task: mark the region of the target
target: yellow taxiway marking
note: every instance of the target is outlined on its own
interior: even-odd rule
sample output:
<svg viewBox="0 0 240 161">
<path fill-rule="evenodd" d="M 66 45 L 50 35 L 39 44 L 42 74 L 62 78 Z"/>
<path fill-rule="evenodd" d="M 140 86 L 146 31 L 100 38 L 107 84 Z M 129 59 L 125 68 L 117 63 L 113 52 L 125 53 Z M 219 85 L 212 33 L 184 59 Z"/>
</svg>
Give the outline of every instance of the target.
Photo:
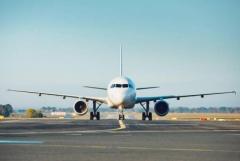
<svg viewBox="0 0 240 161">
<path fill-rule="evenodd" d="M 114 129 L 107 130 L 109 131 L 113 131 L 126 129 L 126 127 L 125 123 L 121 120 L 119 120 L 119 126 L 121 127 Z"/>
<path fill-rule="evenodd" d="M 119 120 L 120 129 L 119 127 L 118 130 L 126 129 L 126 126 L 122 120 Z"/>
</svg>

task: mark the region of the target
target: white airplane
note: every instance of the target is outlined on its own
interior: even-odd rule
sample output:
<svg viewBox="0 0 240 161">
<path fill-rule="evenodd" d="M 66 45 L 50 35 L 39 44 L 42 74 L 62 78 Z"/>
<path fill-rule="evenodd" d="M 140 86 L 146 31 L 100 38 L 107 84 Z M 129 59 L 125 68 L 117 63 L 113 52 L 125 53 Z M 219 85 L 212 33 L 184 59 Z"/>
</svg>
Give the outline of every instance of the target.
<svg viewBox="0 0 240 161">
<path fill-rule="evenodd" d="M 146 120 L 147 117 L 149 121 L 152 120 L 152 114 L 149 110 L 149 104 L 152 100 L 155 103 L 154 108 L 155 113 L 159 116 L 164 116 L 168 114 L 169 110 L 169 106 L 165 99 L 170 99 L 174 98 L 178 100 L 184 97 L 192 97 L 199 96 L 202 98 L 207 95 L 215 95 L 220 94 L 237 93 L 234 91 L 211 93 L 194 94 L 188 95 L 177 95 L 161 96 L 157 96 L 137 97 L 136 91 L 139 90 L 158 88 L 160 87 L 148 87 L 136 88 L 135 84 L 130 78 L 123 76 L 122 71 L 122 46 L 120 49 L 120 76 L 113 79 L 109 84 L 107 88 L 88 86 L 83 87 L 103 90 L 107 90 L 107 97 L 102 98 L 100 97 L 83 97 L 71 95 L 60 94 L 40 92 L 29 91 L 8 89 L 10 91 L 28 93 L 36 94 L 40 96 L 45 95 L 56 96 L 64 98 L 62 99 L 71 98 L 78 99 L 74 105 L 74 111 L 79 115 L 85 115 L 88 111 L 88 106 L 86 102 L 92 101 L 93 105 L 92 111 L 90 113 L 90 120 L 93 120 L 95 118 L 100 121 L 100 112 L 98 112 L 99 108 L 102 104 L 107 104 L 111 108 L 118 110 L 119 114 L 119 120 L 125 120 L 124 113 L 124 109 L 129 109 L 134 108 L 135 104 L 140 104 L 145 112 L 142 112 L 142 120 Z"/>
</svg>

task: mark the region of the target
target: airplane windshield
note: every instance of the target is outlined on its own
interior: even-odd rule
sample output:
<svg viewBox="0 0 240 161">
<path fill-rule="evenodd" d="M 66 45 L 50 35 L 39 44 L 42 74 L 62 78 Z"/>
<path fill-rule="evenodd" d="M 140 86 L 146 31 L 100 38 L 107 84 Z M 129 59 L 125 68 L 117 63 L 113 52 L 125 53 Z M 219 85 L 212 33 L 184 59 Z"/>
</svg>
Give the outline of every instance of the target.
<svg viewBox="0 0 240 161">
<path fill-rule="evenodd" d="M 113 84 L 109 87 L 112 88 L 132 88 L 134 87 L 130 84 Z"/>
<path fill-rule="evenodd" d="M 116 84 L 116 85 L 117 88 L 121 88 L 122 85 L 120 84 Z"/>
</svg>

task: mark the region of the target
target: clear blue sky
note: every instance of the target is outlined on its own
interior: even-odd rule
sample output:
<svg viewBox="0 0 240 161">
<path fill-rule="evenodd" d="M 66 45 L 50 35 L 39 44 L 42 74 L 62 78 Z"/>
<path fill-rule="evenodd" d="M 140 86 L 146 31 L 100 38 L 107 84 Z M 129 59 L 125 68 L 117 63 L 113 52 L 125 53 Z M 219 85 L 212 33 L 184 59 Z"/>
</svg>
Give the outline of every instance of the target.
<svg viewBox="0 0 240 161">
<path fill-rule="evenodd" d="M 119 74 L 119 45 L 124 44 L 124 74 L 133 79 L 138 87 L 152 85 L 159 85 L 160 89 L 141 91 L 138 95 L 153 95 L 186 94 L 235 90 L 240 93 L 240 0 L 167 0 L 163 1 L 157 0 L 130 0 L 113 1 L 109 0 L 64 0 L 0 0 L 0 72 L 1 76 L 0 83 L 0 104 L 9 103 L 16 107 L 35 107 L 50 106 L 71 107 L 75 100 L 64 100 L 53 97 L 39 97 L 27 94 L 18 94 L 6 92 L 7 88 L 63 93 L 84 96 L 105 96 L 105 92 L 82 88 L 83 85 L 107 86 L 110 80 Z M 240 99 L 239 95 L 210 96 L 204 99 L 196 98 L 187 98 L 179 101 L 169 100 L 170 106 L 189 106 L 193 107 L 204 106 L 240 106 Z"/>
</svg>

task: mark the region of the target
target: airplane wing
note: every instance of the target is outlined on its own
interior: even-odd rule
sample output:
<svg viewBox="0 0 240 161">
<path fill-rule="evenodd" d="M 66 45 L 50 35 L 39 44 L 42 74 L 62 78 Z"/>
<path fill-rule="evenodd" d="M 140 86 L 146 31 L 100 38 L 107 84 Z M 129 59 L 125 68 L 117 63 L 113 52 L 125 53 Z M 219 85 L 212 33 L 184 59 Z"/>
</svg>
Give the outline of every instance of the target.
<svg viewBox="0 0 240 161">
<path fill-rule="evenodd" d="M 83 97 L 71 95 L 60 94 L 52 93 L 40 92 L 32 91 L 20 90 L 8 89 L 8 91 L 17 92 L 25 93 L 36 94 L 40 96 L 44 95 L 48 95 L 53 96 L 62 97 L 63 99 L 70 98 L 79 99 L 83 99 L 87 101 L 96 101 L 102 103 L 107 103 L 107 100 L 105 98 L 97 97 Z"/>
<path fill-rule="evenodd" d="M 225 92 L 209 93 L 196 94 L 186 95 L 177 95 L 161 96 L 145 97 L 137 97 L 136 99 L 136 103 L 138 103 L 150 101 L 154 101 L 168 99 L 174 98 L 178 100 L 180 100 L 180 98 L 187 97 L 193 97 L 200 96 L 202 98 L 207 95 L 211 95 L 226 94 L 232 93 L 236 94 L 236 91 L 227 91 L 229 92 Z"/>
<path fill-rule="evenodd" d="M 96 89 L 103 90 L 107 90 L 107 88 L 98 87 L 92 86 L 82 86 L 86 88 Z"/>
<path fill-rule="evenodd" d="M 89 101 L 96 101 L 102 103 L 107 104 L 107 99 L 102 97 L 80 97 L 80 98 L 85 100 L 87 101 L 91 100 Z"/>
<path fill-rule="evenodd" d="M 136 90 L 143 90 L 147 89 L 160 88 L 157 86 L 154 86 L 150 87 L 146 87 L 136 88 Z"/>
</svg>

